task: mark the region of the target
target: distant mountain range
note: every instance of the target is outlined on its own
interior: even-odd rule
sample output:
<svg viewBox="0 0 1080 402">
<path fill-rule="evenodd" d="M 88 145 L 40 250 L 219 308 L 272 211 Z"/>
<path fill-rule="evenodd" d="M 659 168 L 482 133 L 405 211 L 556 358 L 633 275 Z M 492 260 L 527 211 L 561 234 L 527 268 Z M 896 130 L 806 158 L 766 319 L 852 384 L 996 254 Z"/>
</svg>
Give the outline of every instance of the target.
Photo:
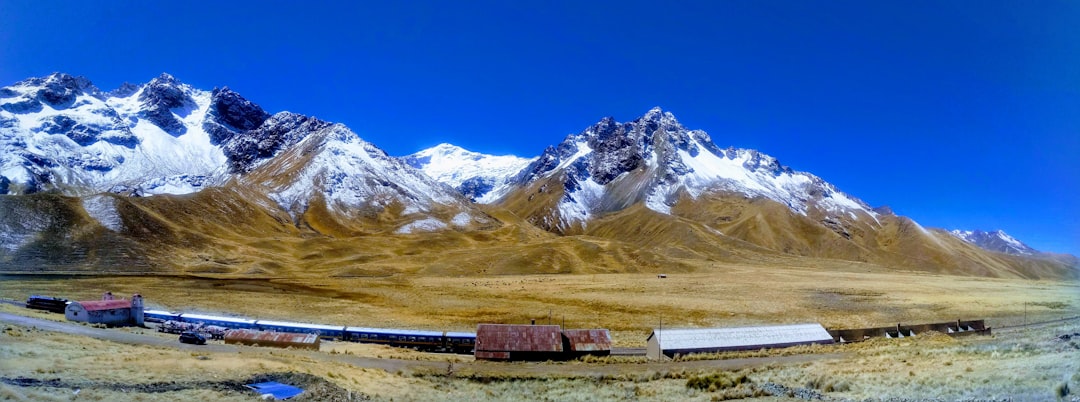
<svg viewBox="0 0 1080 402">
<path fill-rule="evenodd" d="M 288 271 L 350 273 L 395 270 L 402 264 L 431 273 L 459 272 L 472 264 L 485 264 L 505 272 L 622 271 L 708 260 L 754 261 L 779 258 L 823 258 L 926 271 L 1004 277 L 1062 278 L 1077 277 L 1076 257 L 1040 253 L 1002 233 L 929 230 L 884 208 L 875 209 L 811 173 L 797 171 L 758 151 L 718 147 L 705 131 L 685 129 L 672 114 L 656 107 L 634 121 L 621 123 L 607 117 L 532 158 L 482 155 L 446 143 L 402 158 L 392 157 L 342 125 L 288 112 L 270 113 L 226 87 L 199 91 L 165 73 L 147 83 L 103 92 L 86 79 L 58 73 L 0 88 L 0 194 L 0 258 L 0 270 L 58 270 L 115 269 L 264 274 Z"/>
</svg>

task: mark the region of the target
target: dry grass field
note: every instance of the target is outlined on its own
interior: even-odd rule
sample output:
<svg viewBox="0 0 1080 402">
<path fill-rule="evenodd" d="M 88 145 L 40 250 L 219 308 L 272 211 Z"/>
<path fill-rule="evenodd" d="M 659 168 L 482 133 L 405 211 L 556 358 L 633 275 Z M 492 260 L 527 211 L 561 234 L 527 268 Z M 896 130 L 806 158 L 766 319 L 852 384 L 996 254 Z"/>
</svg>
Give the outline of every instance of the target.
<svg viewBox="0 0 1080 402">
<path fill-rule="evenodd" d="M 327 342 L 319 353 L 246 348 L 240 353 L 208 353 L 170 347 L 132 346 L 8 325 L 0 333 L 0 377 L 62 381 L 33 387 L 0 383 L 0 400 L 174 400 L 252 400 L 231 385 L 266 373 L 299 373 L 316 379 L 320 399 L 363 396 L 381 400 L 713 400 L 767 395 L 761 387 L 777 387 L 838 398 L 941 397 L 947 400 L 971 398 L 1011 398 L 1015 400 L 1054 400 L 1067 388 L 1080 389 L 1080 340 L 1060 341 L 1056 336 L 1080 332 L 1080 323 L 1072 322 L 1037 329 L 997 331 L 995 336 L 960 339 L 937 336 L 812 348 L 809 355 L 840 353 L 838 358 L 811 359 L 798 363 L 755 365 L 732 372 L 716 369 L 655 365 L 638 358 L 597 359 L 591 362 L 508 364 L 472 362 L 470 357 L 428 354 L 376 346 Z M 478 322 L 519 323 L 551 321 L 571 328 L 596 327 L 612 329 L 616 347 L 642 347 L 649 332 L 662 318 L 665 328 L 817 322 L 834 329 L 985 318 L 992 328 L 1080 315 L 1080 284 L 1071 282 L 995 279 L 890 271 L 873 265 L 808 259 L 814 266 L 701 263 L 688 272 L 671 272 L 663 280 L 652 273 L 476 276 L 428 276 L 406 273 L 364 278 L 250 278 L 111 276 L 107 277 L 9 276 L 0 277 L 0 297 L 22 299 L 31 294 L 59 295 L 73 299 L 96 299 L 107 289 L 120 296 L 143 293 L 150 308 L 345 325 L 473 331 Z M 427 362 L 438 369 L 387 370 L 361 367 L 338 358 L 345 355 Z M 786 352 L 755 352 L 738 356 L 781 356 Z M 2 311 L 46 316 L 8 305 Z M 564 365 L 586 365 L 584 369 L 563 370 Z"/>
<path fill-rule="evenodd" d="M 256 400 L 254 396 L 239 389 L 237 385 L 267 375 L 306 387 L 310 395 L 300 400 L 345 400 L 349 398 L 383 400 L 568 400 L 704 401 L 767 396 L 766 389 L 790 396 L 816 395 L 838 399 L 940 398 L 944 400 L 1076 400 L 1072 391 L 1080 387 L 1080 339 L 1061 340 L 1063 334 L 1080 334 L 1080 325 L 1074 322 L 1023 330 L 1012 330 L 989 337 L 950 338 L 940 334 L 897 340 L 875 340 L 860 344 L 817 347 L 809 353 L 839 352 L 842 358 L 810 360 L 802 363 L 760 365 L 728 371 L 630 362 L 508 363 L 463 363 L 425 370 L 389 370 L 360 367 L 339 358 L 341 351 L 311 352 L 243 347 L 236 352 L 203 351 L 196 347 L 134 346 L 8 324 L 0 328 L 0 400 L 62 401 L 67 400 L 115 401 L 136 400 Z M 596 370 L 582 375 L 581 366 Z M 115 329 L 111 331 L 145 331 L 136 329 Z"/>
<path fill-rule="evenodd" d="M 1076 315 L 1080 308 L 1080 284 L 1071 282 L 994 279 L 883 270 L 874 266 L 838 261 L 830 268 L 713 264 L 685 273 L 671 273 L 663 280 L 652 274 L 526 275 L 449 277 L 400 274 L 376 278 L 281 278 L 220 279 L 205 277 L 83 277 L 71 278 L 6 276 L 0 283 L 0 296 L 24 300 L 30 294 L 58 295 L 77 300 L 97 299 L 106 289 L 120 295 L 143 294 L 150 308 L 184 312 L 199 312 L 341 325 L 471 331 L 479 323 L 505 323 L 552 322 L 574 328 L 610 328 L 618 346 L 642 346 L 648 333 L 662 321 L 666 327 L 696 327 L 819 322 L 828 328 L 856 328 L 985 318 L 992 327 L 1022 323 L 1025 312 L 1030 320 Z"/>
</svg>

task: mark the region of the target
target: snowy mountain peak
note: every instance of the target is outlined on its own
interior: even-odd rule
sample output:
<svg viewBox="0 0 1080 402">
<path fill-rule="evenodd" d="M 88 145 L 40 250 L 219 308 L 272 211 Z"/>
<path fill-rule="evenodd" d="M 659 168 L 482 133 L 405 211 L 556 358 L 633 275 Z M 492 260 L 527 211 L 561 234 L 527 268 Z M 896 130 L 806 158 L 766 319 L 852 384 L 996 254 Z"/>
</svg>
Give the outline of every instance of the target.
<svg viewBox="0 0 1080 402">
<path fill-rule="evenodd" d="M 651 109 L 638 120 L 667 123 L 669 125 L 681 127 L 674 115 L 670 112 L 664 111 L 661 107 L 657 106 Z"/>
<path fill-rule="evenodd" d="M 473 201 L 484 203 L 490 203 L 503 196 L 511 188 L 512 178 L 534 160 L 510 155 L 499 156 L 477 153 L 451 144 L 444 143 L 401 158 L 408 165 L 420 170 L 437 181 L 451 186 Z"/>
<path fill-rule="evenodd" d="M 952 230 L 950 232 L 953 236 L 987 250 L 1005 253 L 1015 255 L 1030 255 L 1037 254 L 1038 251 L 1009 235 L 1002 230 L 989 231 L 975 230 Z"/>
<path fill-rule="evenodd" d="M 174 77 L 166 73 L 162 73 L 159 77 L 153 79 L 143 87 L 138 99 L 142 104 L 142 110 L 139 116 L 150 121 L 168 133 L 177 136 L 184 134 L 187 128 L 181 120 L 195 109 L 197 105 L 193 97 L 194 90 L 189 86 L 182 83 Z"/>
<path fill-rule="evenodd" d="M 271 116 L 259 106 L 226 87 L 220 89 L 216 88 L 211 92 L 210 106 L 207 114 L 208 118 L 203 122 L 203 129 L 210 134 L 211 143 L 218 144 L 228 141 L 241 132 L 256 129 Z"/>
<path fill-rule="evenodd" d="M 227 88 L 210 92 L 196 89 L 165 73 L 140 86 L 125 83 L 118 89 L 103 95 L 88 79 L 58 73 L 45 77 L 28 79 L 0 89 L 0 145 L 5 151 L 0 157 L 0 182 L 7 183 L 4 193 L 16 194 L 51 191 L 74 195 L 108 191 L 136 195 L 168 193 L 189 193 L 225 179 L 230 171 L 244 171 L 272 156 L 285 144 L 295 143 L 305 133 L 281 131 L 297 128 L 311 128 L 284 116 L 276 125 L 258 131 L 270 117 L 265 111 Z"/>
<path fill-rule="evenodd" d="M 775 158 L 754 150 L 730 148 L 724 150 L 715 145 L 707 132 L 684 128 L 671 113 L 655 107 L 631 122 L 620 123 L 609 117 L 605 118 L 578 134 L 567 136 L 563 142 L 548 149 L 514 179 L 523 186 L 546 178 L 556 178 L 564 183 L 565 193 L 557 206 L 559 227 L 566 227 L 574 222 L 585 222 L 593 215 L 620 210 L 638 202 L 644 202 L 649 208 L 667 214 L 682 193 L 695 198 L 707 192 L 732 192 L 754 197 L 765 197 L 784 204 L 797 213 L 806 214 L 812 210 L 822 211 L 827 215 L 843 215 L 855 220 L 859 216 L 877 217 L 875 213 L 863 202 L 843 193 L 827 182 L 809 173 L 795 171 L 781 164 Z"/>
</svg>

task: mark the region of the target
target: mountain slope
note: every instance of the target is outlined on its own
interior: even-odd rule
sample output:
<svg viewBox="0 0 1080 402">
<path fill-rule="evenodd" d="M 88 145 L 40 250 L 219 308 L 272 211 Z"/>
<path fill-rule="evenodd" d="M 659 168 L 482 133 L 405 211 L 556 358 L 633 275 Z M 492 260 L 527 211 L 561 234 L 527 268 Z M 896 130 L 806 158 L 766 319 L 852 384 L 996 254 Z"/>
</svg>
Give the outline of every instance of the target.
<svg viewBox="0 0 1080 402">
<path fill-rule="evenodd" d="M 719 261 L 765 264 L 841 260 L 896 269 L 997 277 L 1076 278 L 1077 270 L 1064 258 L 1034 258 L 989 252 L 942 231 L 925 229 L 909 219 L 871 208 L 812 174 L 793 170 L 759 151 L 718 147 L 704 131 L 686 129 L 670 114 L 656 108 L 629 124 L 605 119 L 531 159 L 486 156 L 445 145 L 405 158 L 393 158 L 342 125 L 288 112 L 270 113 L 226 87 L 207 91 L 195 89 L 166 74 L 145 83 L 102 92 L 85 79 L 56 74 L 0 88 L 0 265 L 0 271 L 186 273 L 244 276 L 361 276 L 398 274 L 451 275 L 691 271 Z M 450 184 L 439 183 L 416 165 Z"/>
<path fill-rule="evenodd" d="M 985 249 L 1012 255 L 1032 255 L 1038 253 L 1038 251 L 1010 236 L 1003 231 L 999 230 L 991 232 L 987 232 L 980 230 L 968 231 L 954 230 L 949 233 L 960 239 Z"/>
<path fill-rule="evenodd" d="M 427 231 L 493 225 L 496 221 L 477 209 L 452 189 L 439 183 L 358 137 L 343 125 L 335 124 L 318 130 L 275 159 L 237 179 L 241 185 L 268 195 L 278 206 L 292 214 L 295 220 L 313 224 L 322 222 L 323 231 L 350 235 L 384 230 L 387 224 L 400 234 Z"/>
<path fill-rule="evenodd" d="M 431 148 L 400 158 L 406 163 L 415 168 L 419 169 L 439 182 L 449 185 L 474 201 L 482 203 L 490 203 L 504 195 L 511 187 L 513 177 L 535 160 L 517 157 L 512 155 L 502 156 L 487 155 L 469 151 L 450 144 L 443 143 Z"/>
<path fill-rule="evenodd" d="M 645 247 L 697 258 L 737 259 L 739 255 L 776 253 L 795 256 L 860 261 L 912 270 L 990 276 L 1039 278 L 1076 276 L 1076 271 L 1066 264 L 996 255 L 958 241 L 944 231 L 928 230 L 908 218 L 893 215 L 887 208 L 876 210 L 812 174 L 796 171 L 757 151 L 717 147 L 706 133 L 683 128 L 670 114 L 655 108 L 631 123 L 618 123 L 608 118 L 550 149 L 515 178 L 518 185 L 497 203 L 540 227 L 562 234 L 579 234 L 631 241 Z"/>
<path fill-rule="evenodd" d="M 530 209 L 530 221 L 552 230 L 570 233 L 585 227 L 592 217 L 621 210 L 637 203 L 643 203 L 652 211 L 671 214 L 671 209 L 681 197 L 696 198 L 712 192 L 726 192 L 766 198 L 783 204 L 798 214 L 820 213 L 825 215 L 874 220 L 877 214 L 861 201 L 842 192 L 816 176 L 781 165 L 776 159 L 754 150 L 718 147 L 704 131 L 686 129 L 671 114 L 655 107 L 643 116 L 631 122 L 621 124 L 608 117 L 578 134 L 569 136 L 557 146 L 551 147 L 513 179 L 519 187 L 533 189 L 538 193 L 554 191 L 559 194 L 540 207 L 519 205 L 523 202 L 532 204 L 536 196 L 526 197 L 525 201 L 505 201 L 512 210 Z"/>
</svg>

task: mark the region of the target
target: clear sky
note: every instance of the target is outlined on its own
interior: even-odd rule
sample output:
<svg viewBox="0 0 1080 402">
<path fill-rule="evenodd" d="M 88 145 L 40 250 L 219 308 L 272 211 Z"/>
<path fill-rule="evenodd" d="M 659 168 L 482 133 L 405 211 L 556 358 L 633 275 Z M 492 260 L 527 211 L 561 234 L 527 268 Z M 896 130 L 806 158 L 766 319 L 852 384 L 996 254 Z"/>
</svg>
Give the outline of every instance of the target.
<svg viewBox="0 0 1080 402">
<path fill-rule="evenodd" d="M 628 122 L 656 105 L 673 112 L 686 127 L 707 130 L 719 145 L 759 149 L 795 169 L 811 172 L 875 206 L 886 205 L 930 228 L 1003 229 L 1037 249 L 1080 254 L 1080 1 L 1074 1 L 638 1 L 463 1 L 451 2 L 103 1 L 4 0 L 0 2 L 0 86 L 57 71 L 86 76 L 105 91 L 126 82 L 143 83 L 165 71 L 203 90 L 226 85 L 272 112 L 288 110 L 342 123 L 393 155 L 405 155 L 445 141 L 484 153 L 533 156 L 606 116 Z"/>
</svg>

